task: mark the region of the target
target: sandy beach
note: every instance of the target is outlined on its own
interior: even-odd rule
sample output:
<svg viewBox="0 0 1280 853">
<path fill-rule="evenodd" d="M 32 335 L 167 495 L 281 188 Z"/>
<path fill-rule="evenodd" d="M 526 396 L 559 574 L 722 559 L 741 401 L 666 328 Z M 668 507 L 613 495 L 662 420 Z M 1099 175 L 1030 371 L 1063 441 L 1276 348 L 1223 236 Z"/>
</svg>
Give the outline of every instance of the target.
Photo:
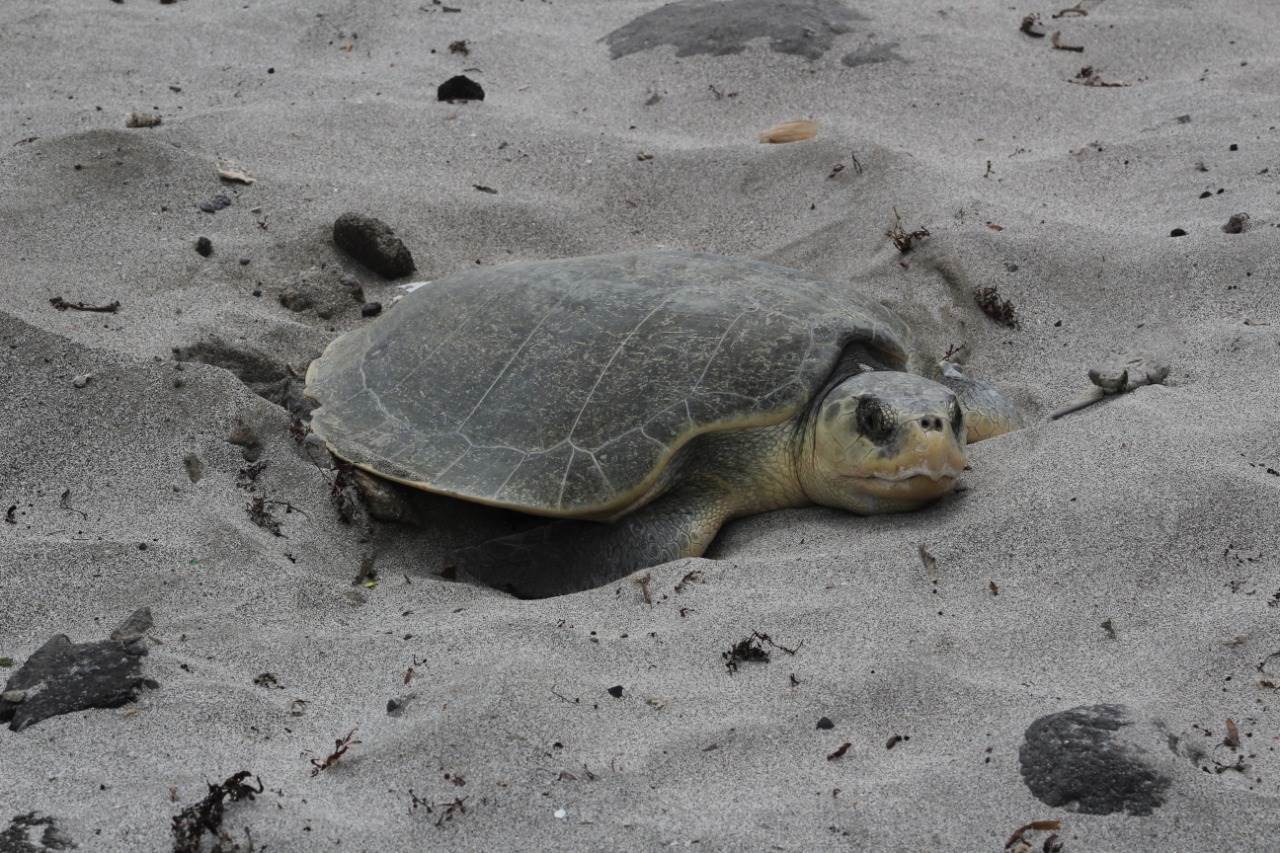
<svg viewBox="0 0 1280 853">
<path fill-rule="evenodd" d="M 1076 6 L 817 0 L 627 0 L 7 1 L 0 8 L 0 631 L 0 824 L 0 851 L 473 850 L 1262 851 L 1280 832 L 1280 365 L 1280 5 L 1258 1 L 1085 0 Z M 872 296 L 907 320 L 919 351 L 935 359 L 962 345 L 965 369 L 997 384 L 1022 411 L 1026 428 L 971 446 L 962 490 L 921 512 L 861 517 L 817 506 L 732 521 L 707 551 L 585 592 L 531 601 L 439 576 L 446 554 L 507 530 L 502 512 L 435 500 L 423 526 L 344 524 L 330 495 L 335 474 L 288 391 L 332 339 L 394 309 L 406 286 L 483 265 L 654 248 L 687 249 L 766 260 Z M 60 693 L 19 677 L 35 661 L 83 657 L 123 692 L 108 706 L 28 719 Z M 413 253 L 414 272 L 388 280 L 333 244 L 334 220 L 349 210 L 384 221 Z M 1170 366 L 1167 378 L 1052 421 L 1048 415 L 1090 390 L 1089 368 L 1138 351 Z M 812 139 L 764 145 L 760 133 L 798 119 L 816 123 Z M 439 101 L 438 86 L 459 75 L 482 87 L 484 99 Z M 1014 324 L 984 312 L 974 291 L 995 286 Z M 904 253 L 887 234 L 895 225 L 921 233 Z"/>
</svg>

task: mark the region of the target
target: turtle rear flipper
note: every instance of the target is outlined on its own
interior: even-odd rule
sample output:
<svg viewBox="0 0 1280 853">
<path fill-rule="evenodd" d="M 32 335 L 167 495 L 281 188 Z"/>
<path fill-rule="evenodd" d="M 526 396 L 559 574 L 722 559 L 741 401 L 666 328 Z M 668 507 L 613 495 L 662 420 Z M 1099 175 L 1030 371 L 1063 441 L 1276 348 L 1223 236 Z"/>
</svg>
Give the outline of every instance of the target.
<svg viewBox="0 0 1280 853">
<path fill-rule="evenodd" d="M 577 520 L 559 521 L 456 551 L 451 556 L 450 567 L 456 571 L 458 579 L 483 583 L 521 598 L 542 598 L 590 589 L 615 581 L 634 571 L 684 557 L 699 556 L 706 550 L 729 514 L 721 502 L 696 489 L 686 488 L 669 494 L 611 523 Z"/>
</svg>

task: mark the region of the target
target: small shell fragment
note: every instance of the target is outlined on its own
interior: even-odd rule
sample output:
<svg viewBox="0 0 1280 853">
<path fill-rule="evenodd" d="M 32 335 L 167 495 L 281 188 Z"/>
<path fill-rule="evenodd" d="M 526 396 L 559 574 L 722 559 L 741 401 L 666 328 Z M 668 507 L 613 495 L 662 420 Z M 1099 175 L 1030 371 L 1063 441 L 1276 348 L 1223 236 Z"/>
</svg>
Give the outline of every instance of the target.
<svg viewBox="0 0 1280 853">
<path fill-rule="evenodd" d="M 817 122 L 810 120 L 798 120 L 779 124 L 759 134 L 758 140 L 762 143 L 777 144 L 801 141 L 813 138 L 817 132 Z"/>
<path fill-rule="evenodd" d="M 243 170 L 233 166 L 224 164 L 220 164 L 218 168 L 218 177 L 223 181 L 239 183 L 249 185 L 255 183 L 256 179 Z"/>
</svg>

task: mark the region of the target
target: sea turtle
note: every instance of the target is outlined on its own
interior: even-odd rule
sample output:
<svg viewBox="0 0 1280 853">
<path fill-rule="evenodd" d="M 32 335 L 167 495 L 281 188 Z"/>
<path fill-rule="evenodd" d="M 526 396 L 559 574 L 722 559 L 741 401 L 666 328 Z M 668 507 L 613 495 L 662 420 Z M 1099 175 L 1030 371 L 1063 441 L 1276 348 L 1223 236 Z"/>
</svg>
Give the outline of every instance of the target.
<svg viewBox="0 0 1280 853">
<path fill-rule="evenodd" d="M 1016 410 L 992 385 L 966 377 L 953 365 L 934 366 L 937 381 L 909 372 L 908 330 L 902 320 L 871 299 L 794 270 L 754 260 L 683 251 L 640 251 L 469 269 L 418 288 L 377 320 L 338 337 L 307 370 L 305 393 L 317 404 L 310 425 L 336 456 L 387 482 L 559 520 L 457 552 L 451 562 L 460 573 L 530 598 L 596 586 L 643 567 L 703 553 L 727 519 L 787 507 L 822 504 L 861 514 L 913 510 L 951 492 L 965 464 L 964 444 L 1016 428 Z"/>
</svg>

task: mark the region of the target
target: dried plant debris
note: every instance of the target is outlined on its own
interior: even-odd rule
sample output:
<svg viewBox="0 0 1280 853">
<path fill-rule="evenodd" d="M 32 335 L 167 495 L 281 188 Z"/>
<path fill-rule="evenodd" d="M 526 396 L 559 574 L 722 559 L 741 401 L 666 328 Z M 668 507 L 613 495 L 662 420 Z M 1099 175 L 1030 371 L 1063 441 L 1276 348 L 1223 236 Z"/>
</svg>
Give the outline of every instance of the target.
<svg viewBox="0 0 1280 853">
<path fill-rule="evenodd" d="M 117 313 L 122 305 L 119 301 L 114 301 L 100 305 L 93 305 L 82 302 L 69 302 L 59 296 L 50 299 L 50 304 L 56 309 L 60 311 L 73 310 L 85 312 L 108 313 Z"/>
<path fill-rule="evenodd" d="M 357 729 L 353 728 L 346 736 L 336 739 L 333 751 L 323 759 L 311 759 L 312 769 L 311 774 L 312 778 L 337 763 L 347 752 L 349 748 L 362 742 L 353 739 Z"/>
<path fill-rule="evenodd" d="M 769 144 L 780 144 L 806 140 L 816 137 L 818 126 L 816 122 L 811 120 L 797 120 L 782 123 L 772 127 L 758 135 L 758 142 Z"/>
<path fill-rule="evenodd" d="M 1052 35 L 1051 40 L 1051 44 L 1054 49 L 1077 52 L 1084 52 L 1084 46 L 1068 45 L 1061 42 L 1061 31 L 1055 31 Z"/>
<path fill-rule="evenodd" d="M 1093 5 L 1089 0 L 1082 0 L 1074 5 L 1074 6 L 1062 9 L 1050 16 L 1054 19 L 1057 19 L 1069 16 L 1076 16 L 1083 17 L 1088 15 L 1086 3 L 1089 2 Z"/>
<path fill-rule="evenodd" d="M 1039 26 L 1039 14 L 1027 14 L 1021 21 L 1019 30 L 1024 34 L 1034 38 L 1044 38 L 1046 34 L 1044 31 L 1035 29 Z"/>
<path fill-rule="evenodd" d="M 1007 840 L 1004 848 L 1007 853 L 1029 853 L 1034 849 L 1029 841 L 1025 836 L 1030 832 L 1055 832 L 1061 829 L 1061 821 L 1056 819 L 1031 821 L 1021 826 L 1014 831 Z M 1057 834 L 1047 837 L 1042 848 L 1043 853 L 1057 853 L 1062 850 L 1062 845 L 1057 842 Z"/>
<path fill-rule="evenodd" d="M 795 655 L 803 644 L 803 641 L 794 648 L 789 648 L 775 643 L 768 634 L 754 631 L 751 635 L 736 643 L 729 651 L 722 653 L 722 658 L 725 662 L 726 667 L 731 674 L 736 672 L 741 663 L 752 662 L 767 663 L 770 659 L 770 653 L 764 646 L 782 651 L 790 655 Z"/>
<path fill-rule="evenodd" d="M 388 279 L 406 276 L 416 269 L 413 258 L 409 250 L 388 225 L 379 219 L 354 212 L 347 212 L 336 218 L 333 227 L 333 240 L 336 246 L 367 267 Z"/>
<path fill-rule="evenodd" d="M 45 853 L 49 851 L 75 850 L 78 846 L 57 825 L 54 818 L 32 811 L 27 813 L 13 817 L 9 825 L 0 835 L 0 853 Z"/>
<path fill-rule="evenodd" d="M 903 227 L 899 212 L 894 208 L 894 222 L 886 233 L 900 253 L 906 254 L 912 249 L 916 241 L 921 240 L 931 235 L 928 229 L 922 227 L 908 233 Z"/>
<path fill-rule="evenodd" d="M 281 523 L 273 514 L 267 503 L 266 499 L 259 495 L 253 497 L 248 506 L 248 514 L 251 522 L 278 537 L 283 537 L 281 530 Z"/>
<path fill-rule="evenodd" d="M 470 49 L 466 39 L 452 41 L 448 47 L 450 52 L 463 55 L 464 56 L 469 55 Z"/>
<path fill-rule="evenodd" d="M 226 803 L 244 800 L 252 801 L 256 795 L 265 791 L 261 779 L 255 776 L 256 788 L 245 782 L 252 775 L 250 771 L 242 770 L 229 777 L 220 784 L 208 784 L 208 792 L 202 800 L 182 810 L 172 821 L 172 831 L 174 838 L 173 853 L 203 853 L 203 837 L 207 834 L 214 838 L 210 853 L 231 853 L 242 850 L 253 850 L 251 838 L 248 848 L 242 848 L 233 842 L 221 826 L 225 813 Z"/>
<path fill-rule="evenodd" d="M 134 613 L 115 633 L 120 638 L 73 645 L 66 635 L 55 635 L 35 652 L 7 681 L 0 697 L 0 722 L 8 722 L 12 731 L 20 731 L 47 718 L 93 708 L 115 708 L 134 701 L 142 687 L 157 688 L 158 683 L 142 676 L 141 660 L 148 650 L 140 638 L 150 627 L 150 612 L 144 608 Z"/>
<path fill-rule="evenodd" d="M 1007 327 L 1014 328 L 1018 326 L 1015 307 L 1010 300 L 1001 299 L 996 286 L 979 287 L 974 290 L 974 295 L 978 305 L 987 316 L 996 322 Z"/>
<path fill-rule="evenodd" d="M 851 742 L 845 741 L 831 753 L 827 755 L 827 761 L 835 761 L 843 757 L 851 746 Z"/>
<path fill-rule="evenodd" d="M 1069 82 L 1080 85 L 1095 87 L 1126 87 L 1130 85 L 1128 82 L 1108 81 L 1102 78 L 1099 71 L 1092 66 L 1083 66 L 1075 77 L 1070 79 Z"/>
</svg>

